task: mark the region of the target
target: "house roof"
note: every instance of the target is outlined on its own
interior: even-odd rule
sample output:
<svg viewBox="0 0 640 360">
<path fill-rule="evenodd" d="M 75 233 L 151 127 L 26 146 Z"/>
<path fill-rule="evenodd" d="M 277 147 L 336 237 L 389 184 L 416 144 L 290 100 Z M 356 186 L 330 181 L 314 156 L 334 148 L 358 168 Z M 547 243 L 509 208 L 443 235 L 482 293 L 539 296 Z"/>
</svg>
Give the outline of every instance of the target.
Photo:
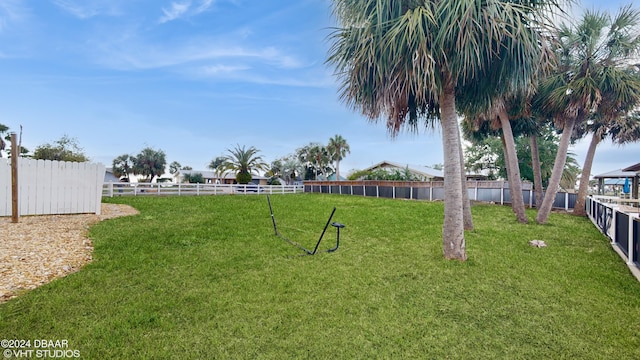
<svg viewBox="0 0 640 360">
<path fill-rule="evenodd" d="M 368 171 L 373 170 L 379 168 L 396 168 L 400 170 L 407 168 L 412 172 L 423 176 L 429 178 L 443 178 L 444 174 L 442 171 L 434 169 L 430 167 L 419 165 L 415 165 L 409 164 L 401 165 L 403 164 L 387 161 L 385 160 L 363 170 Z"/>
<path fill-rule="evenodd" d="M 636 176 L 636 172 L 632 171 L 624 171 L 628 169 L 620 169 L 601 174 L 593 176 L 597 179 L 600 178 L 621 178 L 632 177 Z"/>
<path fill-rule="evenodd" d="M 219 176 L 214 172 L 210 171 L 188 170 L 179 170 L 178 173 L 181 174 L 187 174 L 191 175 L 196 174 L 202 174 L 203 178 L 208 179 L 216 179 L 220 178 L 227 179 L 235 179 L 235 174 L 229 173 L 225 173 L 221 175 L 223 176 Z M 256 174 L 252 174 L 252 179 L 267 179 L 266 177 L 259 175 Z"/>
<path fill-rule="evenodd" d="M 639 172 L 640 172 L 640 163 L 638 163 L 636 164 L 631 166 L 624 169 L 622 169 L 622 171 Z"/>
</svg>

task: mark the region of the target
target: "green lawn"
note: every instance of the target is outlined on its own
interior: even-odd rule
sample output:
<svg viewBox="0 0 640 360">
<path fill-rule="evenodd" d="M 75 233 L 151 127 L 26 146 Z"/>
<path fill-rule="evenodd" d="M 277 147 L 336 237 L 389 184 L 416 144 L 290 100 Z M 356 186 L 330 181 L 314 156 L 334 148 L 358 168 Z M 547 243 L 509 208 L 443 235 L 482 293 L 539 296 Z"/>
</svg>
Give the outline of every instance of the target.
<svg viewBox="0 0 640 360">
<path fill-rule="evenodd" d="M 0 305 L 0 339 L 68 339 L 70 349 L 78 349 L 83 359 L 203 359 L 216 358 L 275 359 L 314 358 L 321 359 L 388 358 L 631 359 L 640 359 L 640 285 L 605 239 L 587 219 L 553 213 L 547 225 L 533 224 L 535 212 L 529 211 L 530 225 L 518 225 L 510 208 L 492 205 L 474 205 L 475 230 L 466 234 L 469 261 L 463 263 L 443 260 L 441 234 L 443 204 L 334 195 L 302 194 L 271 196 L 281 233 L 306 247 L 313 248 L 333 206 L 338 207 L 333 220 L 345 223 L 339 251 L 309 256 L 274 235 L 265 196 L 232 196 L 116 198 L 105 201 L 130 204 L 141 211 L 141 215 L 104 221 L 90 229 L 95 248 L 94 262 L 80 271 Z M 330 227 L 319 249 L 325 250 L 335 245 L 335 230 Z M 537 239 L 547 241 L 548 248 L 532 248 L 527 241 Z"/>
</svg>

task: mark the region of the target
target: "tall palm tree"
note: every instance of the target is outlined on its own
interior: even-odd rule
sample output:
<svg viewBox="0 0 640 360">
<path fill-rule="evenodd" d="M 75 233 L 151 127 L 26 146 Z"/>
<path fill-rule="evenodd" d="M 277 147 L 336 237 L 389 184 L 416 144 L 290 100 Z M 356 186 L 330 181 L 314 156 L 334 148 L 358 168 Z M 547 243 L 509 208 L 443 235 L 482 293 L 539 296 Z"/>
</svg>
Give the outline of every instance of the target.
<svg viewBox="0 0 640 360">
<path fill-rule="evenodd" d="M 241 147 L 238 145 L 233 149 L 227 149 L 228 155 L 224 157 L 224 162 L 221 166 L 224 170 L 234 171 L 236 174 L 236 179 L 239 184 L 248 184 L 252 179 L 252 170 L 260 170 L 264 171 L 268 168 L 268 164 L 263 160 L 262 156 L 258 156 L 259 150 L 252 146 L 247 149 L 245 145 Z"/>
<path fill-rule="evenodd" d="M 473 127 L 471 135 L 483 137 L 493 134 L 500 137 L 502 144 L 505 161 L 505 166 L 510 189 L 512 210 L 516 215 L 518 221 L 522 223 L 527 223 L 527 218 L 525 208 L 520 171 L 515 138 L 519 134 L 512 129 L 511 123 L 510 119 L 517 119 L 525 116 L 526 109 L 524 97 L 514 96 L 496 98 L 493 102 L 493 107 L 479 113 L 477 109 L 473 105 L 465 107 L 465 121 L 464 125 L 468 127 Z M 489 126 L 480 126 L 486 122 Z M 469 129 L 464 129 L 467 133 L 469 136 Z"/>
<path fill-rule="evenodd" d="M 327 149 L 329 153 L 330 160 L 335 162 L 336 166 L 335 168 L 336 174 L 336 180 L 339 181 L 340 179 L 340 173 L 339 169 L 340 161 L 350 152 L 350 148 L 346 140 L 340 135 L 336 135 L 332 138 L 330 138 Z"/>
<path fill-rule="evenodd" d="M 587 152 L 580 180 L 576 202 L 573 211 L 574 215 L 582 216 L 586 215 L 586 210 L 585 206 L 591 170 L 597 146 L 607 138 L 611 138 L 612 142 L 621 145 L 630 142 L 634 142 L 640 140 L 640 120 L 637 112 L 627 114 L 623 116 L 608 120 L 607 119 L 606 113 L 601 113 L 596 116 L 596 119 L 588 125 L 588 130 L 593 134 Z"/>
<path fill-rule="evenodd" d="M 613 18 L 608 14 L 595 11 L 586 11 L 577 24 L 562 24 L 556 35 L 558 47 L 557 52 L 560 58 L 558 70 L 542 82 L 537 96 L 536 105 L 550 116 L 563 131 L 551 178 L 546 195 L 536 217 L 537 223 L 546 223 L 559 187 L 570 140 L 574 133 L 576 124 L 580 125 L 597 113 L 605 98 L 617 99 L 616 103 L 623 105 L 626 97 L 630 96 L 629 90 L 636 87 L 633 82 L 624 81 L 631 67 L 630 62 L 640 53 L 640 35 L 637 29 L 640 22 L 640 13 L 629 5 L 620 9 L 619 13 Z"/>
<path fill-rule="evenodd" d="M 536 19 L 545 19 L 541 7 L 557 3 L 552 0 L 545 1 L 453 0 L 428 1 L 360 0 L 334 0 L 334 11 L 341 24 L 332 37 L 333 43 L 328 61 L 334 65 L 342 83 L 342 99 L 371 119 L 386 117 L 387 128 L 394 135 L 404 126 L 415 127 L 419 120 L 431 121 L 439 119 L 441 125 L 444 151 L 445 207 L 443 230 L 443 252 L 447 259 L 465 260 L 464 215 L 462 152 L 456 104 L 456 89 L 463 86 L 481 96 L 482 89 L 505 89 L 512 90 L 527 87 L 540 62 L 541 40 Z"/>
</svg>

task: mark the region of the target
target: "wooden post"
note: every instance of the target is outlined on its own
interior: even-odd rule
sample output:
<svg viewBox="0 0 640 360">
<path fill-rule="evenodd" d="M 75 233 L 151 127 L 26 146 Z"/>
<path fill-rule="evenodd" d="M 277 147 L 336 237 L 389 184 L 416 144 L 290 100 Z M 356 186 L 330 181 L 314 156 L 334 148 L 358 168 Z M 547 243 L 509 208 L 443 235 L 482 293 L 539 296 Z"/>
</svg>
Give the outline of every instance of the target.
<svg viewBox="0 0 640 360">
<path fill-rule="evenodd" d="M 11 167 L 12 189 L 12 223 L 18 223 L 19 221 L 18 182 L 18 160 L 19 154 L 17 138 L 16 134 L 17 133 L 13 132 L 10 134 L 11 138 Z"/>
</svg>

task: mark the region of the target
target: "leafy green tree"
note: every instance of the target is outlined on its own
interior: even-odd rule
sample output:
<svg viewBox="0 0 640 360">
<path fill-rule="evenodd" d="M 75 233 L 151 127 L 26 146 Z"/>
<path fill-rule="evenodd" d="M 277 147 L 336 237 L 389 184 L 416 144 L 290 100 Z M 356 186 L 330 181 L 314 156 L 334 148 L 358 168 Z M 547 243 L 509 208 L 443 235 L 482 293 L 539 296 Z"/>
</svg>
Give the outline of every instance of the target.
<svg viewBox="0 0 640 360">
<path fill-rule="evenodd" d="M 143 182 L 152 182 L 154 178 L 160 176 L 165 172 L 166 166 L 166 156 L 163 150 L 156 150 L 146 146 L 137 156 L 131 158 L 132 162 L 132 174 L 144 176 Z"/>
<path fill-rule="evenodd" d="M 169 173 L 173 175 L 174 174 L 178 172 L 181 169 L 182 165 L 176 161 L 173 161 L 173 162 L 169 164 Z"/>
<path fill-rule="evenodd" d="M 182 173 L 183 182 L 190 183 L 205 183 L 205 181 L 202 173 L 184 173 L 183 175 Z"/>
<path fill-rule="evenodd" d="M 318 174 L 327 174 L 330 170 L 329 166 L 330 162 L 329 152 L 328 152 L 326 147 L 318 143 L 311 143 L 298 149 L 296 153 L 299 161 L 305 168 L 304 174 L 305 172 L 304 180 L 318 180 Z"/>
<path fill-rule="evenodd" d="M 10 129 L 6 125 L 0 124 L 0 159 L 2 156 L 2 151 L 5 150 L 6 146 L 6 142 L 3 140 L 2 135 L 6 133 Z"/>
<path fill-rule="evenodd" d="M 567 150 L 576 125 L 580 125 L 600 111 L 600 107 L 607 98 L 608 91 L 614 93 L 613 97 L 621 100 L 620 105 L 624 104 L 622 98 L 637 91 L 638 86 L 636 77 L 631 76 L 635 61 L 640 51 L 640 38 L 638 30 L 640 14 L 629 5 L 622 8 L 616 16 L 612 17 L 606 13 L 587 11 L 577 23 L 562 24 L 554 35 L 557 55 L 559 59 L 558 69 L 540 84 L 534 106 L 551 118 L 563 130 L 558 152 L 554 164 L 553 174 L 548 187 L 546 195 L 536 217 L 537 223 L 546 223 L 562 178 L 562 171 L 565 167 Z"/>
<path fill-rule="evenodd" d="M 506 162 L 501 139 L 496 135 L 471 140 L 471 144 L 466 151 L 465 161 L 467 168 L 477 172 L 487 171 L 495 177 L 505 179 L 507 175 L 505 163 Z M 540 159 L 542 164 L 541 169 L 542 184 L 546 186 L 552 173 L 553 165 L 553 161 L 559 145 L 559 137 L 550 126 L 540 127 L 540 133 L 538 137 Z M 519 168 L 522 178 L 531 182 L 535 182 L 535 169 L 536 167 L 532 158 L 531 144 L 528 137 L 518 137 L 516 140 L 516 150 L 519 160 Z M 574 154 L 568 153 L 568 162 L 563 175 L 567 183 L 570 182 L 576 161 Z"/>
<path fill-rule="evenodd" d="M 53 142 L 53 144 L 48 143 L 37 146 L 33 153 L 33 158 L 35 159 L 50 160 L 76 162 L 86 162 L 90 160 L 79 145 L 76 138 L 71 138 L 67 135 L 63 135 L 60 139 Z"/>
<path fill-rule="evenodd" d="M 262 156 L 258 155 L 260 151 L 256 148 L 252 146 L 247 149 L 245 145 L 241 147 L 238 145 L 233 149 L 227 149 L 228 155 L 224 156 L 224 160 L 223 164 L 219 166 L 226 171 L 232 171 L 236 173 L 236 181 L 240 184 L 248 184 L 252 179 L 252 170 L 258 170 L 265 171 L 268 166 L 263 160 Z"/>
<path fill-rule="evenodd" d="M 329 155 L 329 159 L 335 163 L 336 180 L 339 181 L 340 179 L 340 173 L 339 169 L 340 163 L 349 152 L 350 154 L 350 148 L 346 140 L 340 135 L 336 135 L 332 138 L 330 138 L 327 148 L 326 146 Z"/>
<path fill-rule="evenodd" d="M 394 135 L 404 126 L 415 128 L 421 118 L 430 123 L 439 118 L 442 130 L 444 154 L 445 198 L 445 215 L 443 227 L 443 250 L 445 258 L 466 261 L 466 248 L 464 236 L 465 223 L 472 225 L 468 203 L 463 196 L 467 193 L 464 181 L 463 158 L 456 105 L 456 88 L 476 93 L 479 98 L 487 93 L 493 99 L 503 89 L 513 90 L 528 87 L 531 79 L 530 72 L 538 69 L 542 41 L 539 30 L 543 25 L 535 20 L 545 18 L 542 9 L 554 1 L 520 1 L 515 7 L 513 1 L 484 1 L 466 0 L 446 1 L 334 0 L 334 12 L 338 18 L 340 27 L 333 33 L 329 61 L 334 65 L 342 83 L 342 99 L 374 121 L 385 116 L 388 130 Z"/>
</svg>

